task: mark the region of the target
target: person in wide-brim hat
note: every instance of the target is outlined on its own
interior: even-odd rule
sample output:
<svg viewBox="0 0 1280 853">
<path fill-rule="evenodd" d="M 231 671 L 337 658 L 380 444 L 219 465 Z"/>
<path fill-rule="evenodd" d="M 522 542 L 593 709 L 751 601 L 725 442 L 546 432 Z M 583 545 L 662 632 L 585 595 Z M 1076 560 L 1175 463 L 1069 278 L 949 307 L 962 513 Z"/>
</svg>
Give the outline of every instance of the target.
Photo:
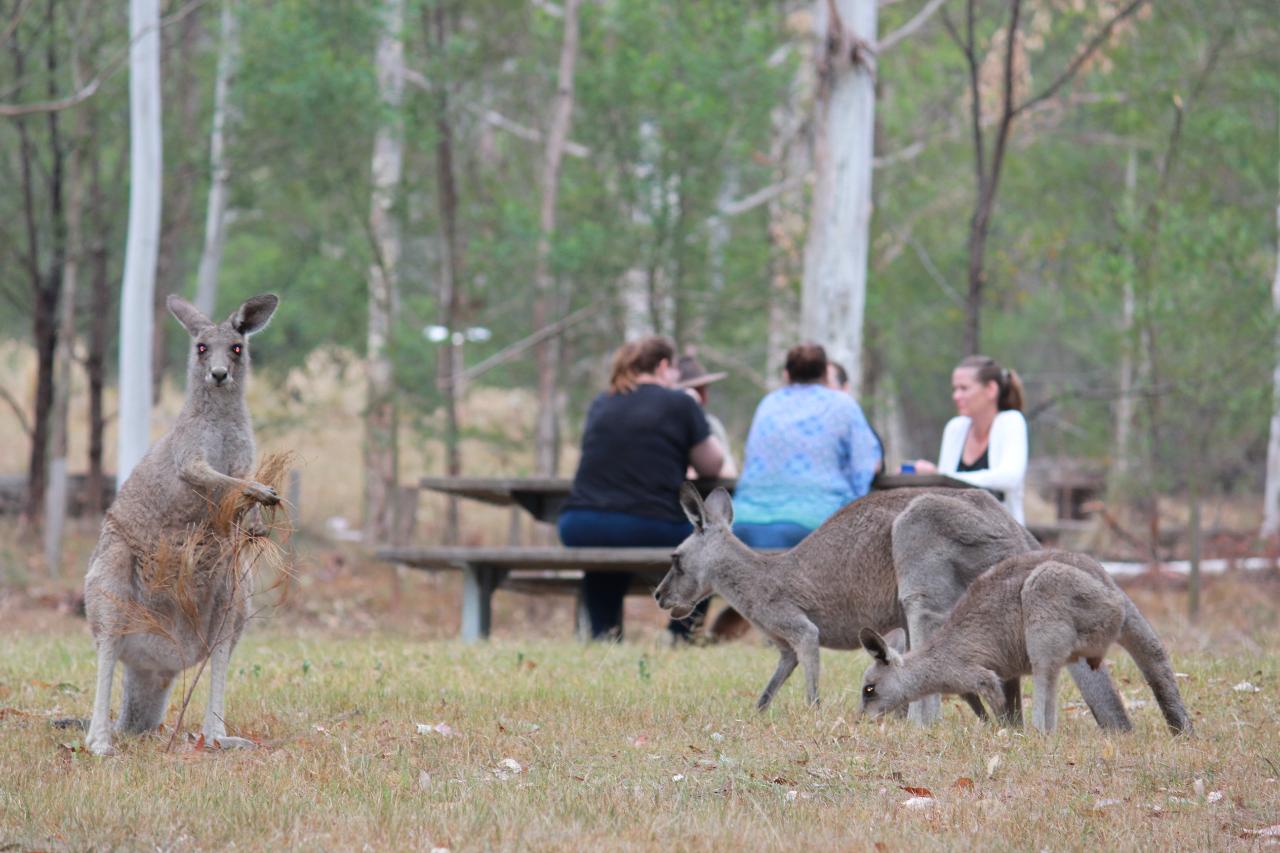
<svg viewBox="0 0 1280 853">
<path fill-rule="evenodd" d="M 708 385 L 727 377 L 725 372 L 708 372 L 694 356 L 686 355 L 680 357 L 676 363 L 680 379 L 671 387 L 681 390 L 685 390 L 696 396 L 705 411 L 708 399 Z M 721 421 L 710 412 L 705 412 L 713 434 L 720 443 L 725 457 L 724 466 L 721 473 L 721 477 L 736 477 L 738 472 L 737 464 L 733 456 L 726 429 Z"/>
<path fill-rule="evenodd" d="M 724 372 L 707 372 L 694 356 L 682 356 L 678 361 L 679 379 L 674 387 L 678 389 L 702 389 L 709 384 L 726 378 L 728 374 Z"/>
</svg>

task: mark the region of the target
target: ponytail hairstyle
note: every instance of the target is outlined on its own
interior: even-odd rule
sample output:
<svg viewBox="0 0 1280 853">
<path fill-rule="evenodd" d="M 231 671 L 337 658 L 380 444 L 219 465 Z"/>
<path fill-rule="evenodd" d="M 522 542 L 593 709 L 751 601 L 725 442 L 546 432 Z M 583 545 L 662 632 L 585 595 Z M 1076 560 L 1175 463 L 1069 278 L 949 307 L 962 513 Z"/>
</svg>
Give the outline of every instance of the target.
<svg viewBox="0 0 1280 853">
<path fill-rule="evenodd" d="M 984 385 L 990 382 L 996 382 L 998 386 L 997 406 L 999 411 L 1012 410 L 1022 411 L 1024 406 L 1024 395 L 1022 383 L 1016 371 L 1003 367 L 991 357 L 980 355 L 972 355 L 961 361 L 956 367 L 973 370 L 978 382 Z"/>
<path fill-rule="evenodd" d="M 671 339 L 664 336 L 651 336 L 625 343 L 616 350 L 613 357 L 609 387 L 609 394 L 625 394 L 635 389 L 637 376 L 654 372 L 662 360 L 673 361 L 675 357 L 675 347 Z"/>
</svg>

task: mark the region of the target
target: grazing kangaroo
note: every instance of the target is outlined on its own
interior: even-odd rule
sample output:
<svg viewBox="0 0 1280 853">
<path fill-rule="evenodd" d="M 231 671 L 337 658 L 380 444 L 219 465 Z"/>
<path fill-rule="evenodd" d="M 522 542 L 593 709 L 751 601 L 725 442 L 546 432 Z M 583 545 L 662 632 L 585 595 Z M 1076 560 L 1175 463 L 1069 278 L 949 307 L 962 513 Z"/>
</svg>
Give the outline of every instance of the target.
<svg viewBox="0 0 1280 853">
<path fill-rule="evenodd" d="M 266 326 L 279 301 L 270 293 L 248 299 L 223 322 L 216 325 L 189 303 L 171 294 L 166 305 L 191 336 L 187 400 L 171 430 L 151 447 L 122 486 L 105 520 L 85 578 L 85 608 L 97 649 L 98 669 L 93 713 L 85 746 L 95 754 L 111 754 L 110 707 L 113 672 L 117 661 L 124 664 L 122 710 L 115 729 L 124 733 L 140 733 L 161 725 L 176 675 L 208 658 L 210 662 L 210 697 L 202 728 L 206 742 L 241 747 L 249 742 L 227 737 L 224 719 L 224 688 L 229 659 L 248 615 L 249 580 L 215 541 L 187 556 L 186 575 L 158 585 L 147 576 L 158 555 L 189 547 L 194 531 L 206 529 L 219 502 L 231 490 L 237 490 L 261 505 L 276 505 L 280 499 L 273 488 L 247 479 L 255 455 L 254 438 L 244 393 L 250 366 L 248 338 Z"/>
<path fill-rule="evenodd" d="M 1100 564 L 1083 554 L 1059 551 L 1041 551 L 1012 557 L 991 568 L 972 583 L 941 626 L 924 644 L 904 653 L 901 632 L 892 632 L 888 640 L 870 627 L 860 631 L 861 643 L 874 659 L 863 675 L 861 709 L 874 716 L 893 711 L 924 695 L 936 693 L 978 693 L 997 710 L 1004 705 L 1003 683 L 1022 675 L 1032 674 L 1034 686 L 1032 724 L 1044 733 L 1055 729 L 1058 672 L 1070 661 L 1082 660 L 1097 671 L 1111 643 L 1118 642 L 1134 659 L 1149 684 L 1173 734 L 1190 733 L 1192 725 L 1181 698 L 1168 656 L 1150 625 Z"/>
<path fill-rule="evenodd" d="M 788 552 L 773 555 L 754 552 L 732 534 L 732 501 L 724 489 L 717 489 L 703 502 L 696 489 L 687 484 L 681 491 L 681 504 L 695 531 L 673 553 L 672 567 L 654 592 L 659 604 L 678 618 L 707 596 L 717 593 L 774 642 L 779 650 L 779 664 L 756 704 L 763 711 L 799 662 L 805 670 L 807 701 L 818 702 L 819 648 L 857 649 L 860 629 L 867 626 L 882 632 L 906 625 L 915 643 L 921 642 L 982 570 L 1010 556 L 1038 549 L 1038 542 L 987 492 L 975 489 L 898 489 L 873 492 L 849 504 Z M 1121 700 L 1105 672 L 1093 672 L 1083 665 L 1084 673 L 1073 667 L 1072 674 L 1101 727 L 1126 730 L 1130 725 Z M 929 723 L 937 716 L 938 702 L 913 704 L 909 716 L 918 722 Z M 1017 680 L 1006 687 L 1009 700 L 1002 705 L 1012 717 L 1021 712 Z M 979 716 L 985 715 L 979 698 L 966 698 Z"/>
</svg>

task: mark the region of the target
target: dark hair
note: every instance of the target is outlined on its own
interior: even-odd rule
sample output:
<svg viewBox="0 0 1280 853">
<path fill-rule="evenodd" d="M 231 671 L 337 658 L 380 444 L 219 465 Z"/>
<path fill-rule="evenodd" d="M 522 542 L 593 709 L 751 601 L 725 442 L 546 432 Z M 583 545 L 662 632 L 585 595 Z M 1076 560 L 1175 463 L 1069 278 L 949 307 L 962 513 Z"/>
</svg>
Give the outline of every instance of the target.
<svg viewBox="0 0 1280 853">
<path fill-rule="evenodd" d="M 828 361 L 829 367 L 834 374 L 837 383 L 842 387 L 849 383 L 849 377 L 846 369 L 841 363 L 834 361 Z"/>
<path fill-rule="evenodd" d="M 1003 367 L 991 357 L 980 355 L 973 355 L 964 359 L 957 365 L 957 369 L 962 368 L 974 370 L 977 381 L 984 385 L 990 382 L 996 382 L 998 386 L 997 406 L 999 411 L 1012 410 L 1023 411 L 1024 397 L 1022 382 L 1016 371 Z"/>
<path fill-rule="evenodd" d="M 827 357 L 823 346 L 813 343 L 803 343 L 790 349 L 786 354 L 785 366 L 790 384 L 805 384 L 825 381 L 827 367 Z"/>
<path fill-rule="evenodd" d="M 675 354 L 675 347 L 671 339 L 664 336 L 651 336 L 625 343 L 614 352 L 609 387 L 610 394 L 627 393 L 636 387 L 635 376 L 654 372 L 662 360 L 673 361 Z"/>
</svg>

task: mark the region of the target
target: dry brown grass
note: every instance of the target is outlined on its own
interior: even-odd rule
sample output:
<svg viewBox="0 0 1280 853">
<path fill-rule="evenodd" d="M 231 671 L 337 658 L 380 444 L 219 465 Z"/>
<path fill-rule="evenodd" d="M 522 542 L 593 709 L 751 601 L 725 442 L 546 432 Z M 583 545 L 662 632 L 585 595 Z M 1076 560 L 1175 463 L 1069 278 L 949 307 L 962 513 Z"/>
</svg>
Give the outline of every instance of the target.
<svg viewBox="0 0 1280 853">
<path fill-rule="evenodd" d="M 824 706 L 806 709 L 798 683 L 785 686 L 772 712 L 758 716 L 750 704 L 773 666 L 774 652 L 757 642 L 671 651 L 646 641 L 586 646 L 563 640 L 507 639 L 470 647 L 451 641 L 416 641 L 385 629 L 341 634 L 276 619 L 251 631 L 233 657 L 228 699 L 230 729 L 262 744 L 253 752 L 221 753 L 186 745 L 167 755 L 160 739 L 121 739 L 121 755 L 104 761 L 68 749 L 78 735 L 50 727 L 50 717 L 87 715 L 92 698 L 93 656 L 83 628 L 63 617 L 36 630 L 0 628 L 0 846 L 39 847 L 381 849 L 769 849 L 1225 849 L 1263 844 L 1255 832 L 1280 823 L 1280 671 L 1275 614 L 1252 603 L 1274 589 L 1230 581 L 1211 584 L 1211 625 L 1186 625 L 1176 592 L 1143 592 L 1143 605 L 1169 642 L 1198 734 L 1188 739 L 1170 737 L 1135 666 L 1117 649 L 1109 660 L 1138 728 L 1131 735 L 1101 735 L 1067 686 L 1060 732 L 1049 737 L 980 724 L 956 701 L 947 701 L 941 725 L 923 732 L 902 721 L 868 722 L 856 716 L 856 685 L 865 661 L 860 653 L 824 653 Z M 927 804 L 909 805 L 910 789 L 928 789 Z M 1233 689 L 1244 680 L 1259 687 L 1257 694 Z M 543 633 L 568 634 L 568 621 Z"/>
</svg>

